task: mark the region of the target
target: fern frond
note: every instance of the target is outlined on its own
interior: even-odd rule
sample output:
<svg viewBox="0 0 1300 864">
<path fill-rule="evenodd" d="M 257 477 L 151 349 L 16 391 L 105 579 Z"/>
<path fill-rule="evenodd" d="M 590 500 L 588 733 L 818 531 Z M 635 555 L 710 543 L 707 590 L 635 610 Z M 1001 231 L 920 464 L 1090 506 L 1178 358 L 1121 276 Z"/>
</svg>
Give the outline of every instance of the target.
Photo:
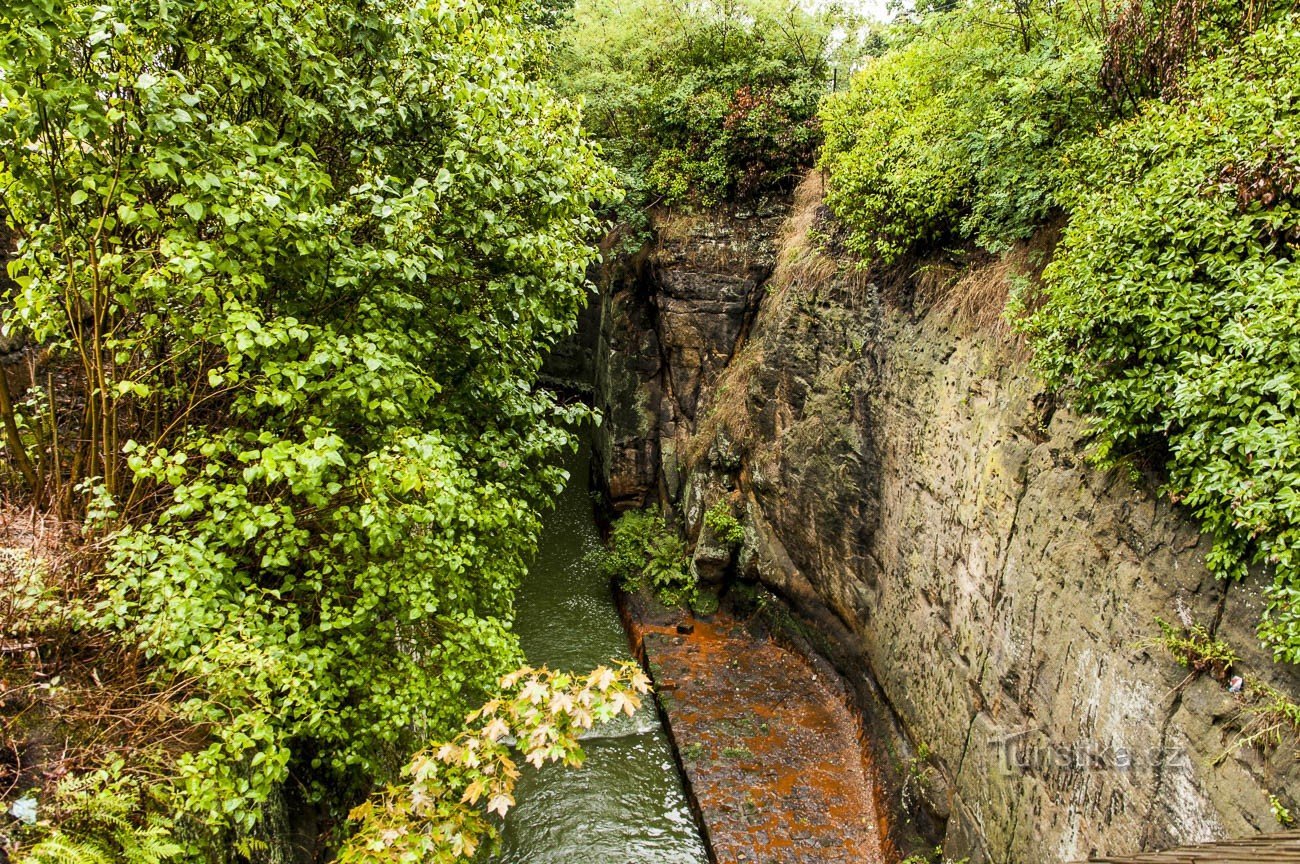
<svg viewBox="0 0 1300 864">
<path fill-rule="evenodd" d="M 71 838 L 59 832 L 55 832 L 17 859 L 17 864 L 115 864 L 108 852 L 97 844 L 90 841 Z"/>
</svg>

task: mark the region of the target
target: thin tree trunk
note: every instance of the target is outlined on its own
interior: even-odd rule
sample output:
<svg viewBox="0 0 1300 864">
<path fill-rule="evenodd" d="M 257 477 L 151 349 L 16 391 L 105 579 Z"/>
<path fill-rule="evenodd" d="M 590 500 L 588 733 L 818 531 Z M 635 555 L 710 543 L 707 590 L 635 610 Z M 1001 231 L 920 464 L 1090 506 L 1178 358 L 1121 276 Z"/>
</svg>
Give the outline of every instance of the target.
<svg viewBox="0 0 1300 864">
<path fill-rule="evenodd" d="M 37 476 L 22 441 L 17 425 L 10 392 L 7 373 L 0 369 L 0 417 L 3 421 L 6 447 L 10 453 L 19 472 L 33 495 L 39 493 Z"/>
</svg>

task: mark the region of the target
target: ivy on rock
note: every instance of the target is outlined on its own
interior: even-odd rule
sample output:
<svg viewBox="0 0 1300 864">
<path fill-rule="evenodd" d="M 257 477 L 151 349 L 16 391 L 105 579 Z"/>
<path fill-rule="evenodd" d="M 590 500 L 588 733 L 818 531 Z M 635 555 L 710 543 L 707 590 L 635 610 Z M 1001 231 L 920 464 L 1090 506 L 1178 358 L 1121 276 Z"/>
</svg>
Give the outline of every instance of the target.
<svg viewBox="0 0 1300 864">
<path fill-rule="evenodd" d="M 1214 544 L 1207 563 L 1225 578 L 1240 578 L 1251 564 L 1263 564 L 1274 574 L 1261 634 L 1280 661 L 1300 662 L 1300 442 L 1296 401 L 1300 388 L 1300 167 L 1300 32 L 1291 16 L 1269 25 L 1190 73 L 1175 100 L 1147 102 L 1138 116 L 1071 150 L 1071 219 L 1056 259 L 1048 268 L 1045 302 L 1023 325 L 1035 345 L 1039 367 L 1093 415 L 1100 460 L 1112 463 L 1167 447 L 1168 492 L 1198 515 Z"/>
</svg>

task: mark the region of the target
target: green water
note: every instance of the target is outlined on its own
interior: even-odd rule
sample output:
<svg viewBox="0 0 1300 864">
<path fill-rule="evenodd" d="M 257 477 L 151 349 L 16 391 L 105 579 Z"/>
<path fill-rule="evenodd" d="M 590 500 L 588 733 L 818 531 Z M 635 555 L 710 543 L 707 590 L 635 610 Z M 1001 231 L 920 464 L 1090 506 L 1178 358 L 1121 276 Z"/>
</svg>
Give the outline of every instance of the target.
<svg viewBox="0 0 1300 864">
<path fill-rule="evenodd" d="M 588 759 L 581 769 L 548 768 L 538 772 L 527 770 L 517 790 L 517 804 L 506 819 L 502 851 L 496 861 L 508 864 L 704 864 L 708 860 L 686 800 L 669 745 L 649 699 L 637 714 L 599 727 L 582 743 Z M 592 565 L 587 554 L 600 547 L 589 488 L 589 456 L 585 450 L 566 460 L 571 482 L 546 520 L 538 556 L 522 586 L 515 626 L 530 664 L 580 672 L 632 657 L 608 586 Z"/>
</svg>

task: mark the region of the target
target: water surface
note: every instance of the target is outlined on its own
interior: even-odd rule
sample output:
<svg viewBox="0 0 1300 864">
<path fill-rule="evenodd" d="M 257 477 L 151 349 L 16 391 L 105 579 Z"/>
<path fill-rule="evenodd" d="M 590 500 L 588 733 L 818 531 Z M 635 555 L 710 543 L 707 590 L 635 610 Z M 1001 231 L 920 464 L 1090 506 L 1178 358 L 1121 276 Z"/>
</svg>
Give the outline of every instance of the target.
<svg viewBox="0 0 1300 864">
<path fill-rule="evenodd" d="M 550 765 L 538 773 L 527 767 L 516 792 L 517 804 L 506 820 L 502 851 L 495 861 L 511 864 L 707 864 L 707 855 L 697 832 L 667 740 L 649 698 L 635 716 L 599 726 L 583 741 L 587 759 L 583 767 L 573 771 Z M 522 585 L 515 628 L 530 664 L 583 673 L 598 665 L 632 659 L 608 585 L 597 572 L 589 554 L 601 547 L 590 492 L 589 454 L 585 448 L 565 461 L 572 479 L 545 521 L 537 557 Z"/>
</svg>

